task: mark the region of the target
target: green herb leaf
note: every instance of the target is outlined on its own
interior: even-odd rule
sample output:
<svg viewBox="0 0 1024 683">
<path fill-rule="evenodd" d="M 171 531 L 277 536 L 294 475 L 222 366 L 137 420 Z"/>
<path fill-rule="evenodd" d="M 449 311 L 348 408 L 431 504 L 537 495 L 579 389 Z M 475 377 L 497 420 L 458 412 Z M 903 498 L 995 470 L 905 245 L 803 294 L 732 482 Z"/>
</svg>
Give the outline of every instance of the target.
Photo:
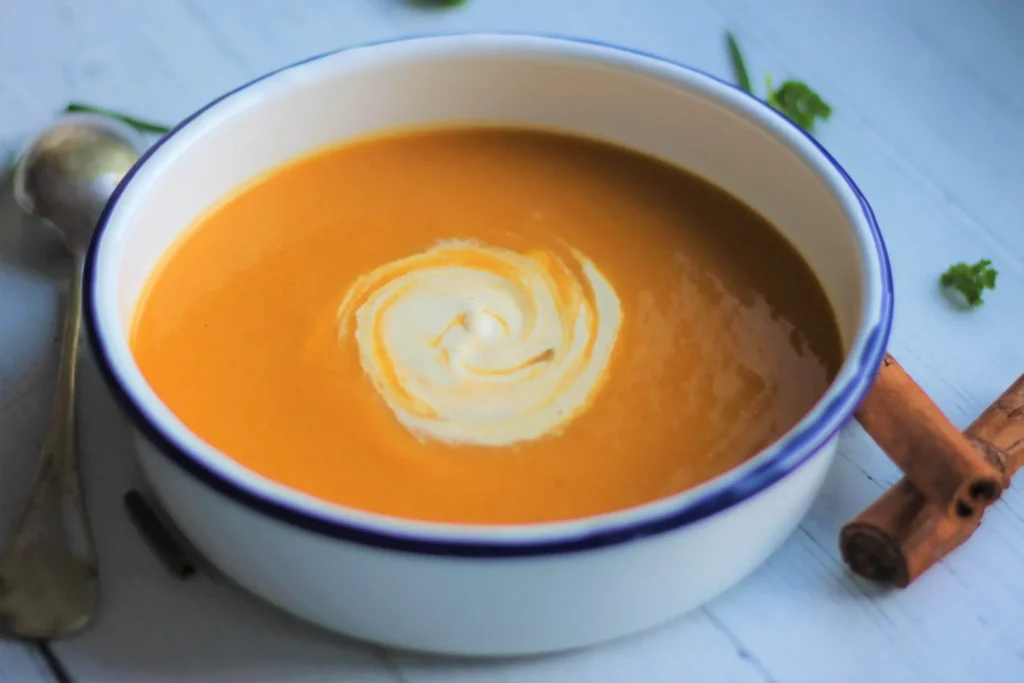
<svg viewBox="0 0 1024 683">
<path fill-rule="evenodd" d="M 131 126 L 140 132 L 162 135 L 167 133 L 172 129 L 168 126 L 147 121 L 113 111 L 81 103 L 73 102 L 67 105 L 65 109 L 65 113 L 90 113 L 104 116 L 121 121 Z"/>
<path fill-rule="evenodd" d="M 978 307 L 983 303 L 982 294 L 985 289 L 995 289 L 997 273 L 991 266 L 991 261 L 987 259 L 982 259 L 972 265 L 961 262 L 952 265 L 940 278 L 940 285 L 946 288 L 952 288 L 960 292 L 971 307 Z"/>
<path fill-rule="evenodd" d="M 766 89 L 765 102 L 786 116 L 805 131 L 812 132 L 817 120 L 827 120 L 832 112 L 831 106 L 816 92 L 804 82 L 795 80 L 785 80 L 777 90 L 773 86 L 771 76 L 765 75 Z M 726 38 L 737 86 L 749 94 L 754 94 L 752 88 L 750 79 L 742 53 L 732 33 L 727 31 Z"/>
<path fill-rule="evenodd" d="M 772 82 L 770 76 L 766 76 L 766 85 L 767 91 L 766 102 L 771 106 L 782 113 L 799 126 L 808 132 L 812 132 L 817 119 L 824 121 L 830 117 L 833 109 L 817 93 L 804 82 L 792 80 L 784 81 L 777 90 L 773 89 Z"/>
<path fill-rule="evenodd" d="M 727 31 L 726 38 L 737 85 L 741 89 L 749 94 L 753 94 L 751 83 L 744 59 L 741 51 L 732 33 Z"/>
</svg>

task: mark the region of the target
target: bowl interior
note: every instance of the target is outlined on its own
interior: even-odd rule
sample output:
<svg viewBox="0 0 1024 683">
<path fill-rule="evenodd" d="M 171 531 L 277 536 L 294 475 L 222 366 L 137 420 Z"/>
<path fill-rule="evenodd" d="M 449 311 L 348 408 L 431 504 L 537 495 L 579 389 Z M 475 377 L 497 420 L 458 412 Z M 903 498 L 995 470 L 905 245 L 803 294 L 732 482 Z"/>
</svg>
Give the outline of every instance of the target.
<svg viewBox="0 0 1024 683">
<path fill-rule="evenodd" d="M 174 435 L 188 451 L 225 474 L 269 490 L 273 488 L 190 434 L 150 389 L 132 359 L 127 340 L 134 313 L 151 272 L 166 251 L 194 220 L 241 184 L 293 158 L 344 139 L 389 128 L 446 124 L 505 124 L 561 130 L 591 136 L 641 151 L 692 171 L 731 192 L 772 221 L 812 266 L 833 307 L 848 357 L 830 393 L 864 382 L 863 352 L 881 325 L 887 330 L 885 255 L 857 194 L 842 173 L 810 139 L 760 103 L 707 76 L 639 54 L 582 42 L 526 36 L 473 35 L 406 40 L 334 53 L 279 71 L 229 94 L 181 125 L 149 154 L 112 203 L 93 253 L 89 296 L 101 349 L 119 383 L 158 428 Z M 822 420 L 841 421 L 826 397 L 796 429 L 837 427 Z M 751 467 L 787 447 L 786 438 L 748 463 Z M 744 466 L 709 485 L 722 486 L 743 474 Z M 301 493 L 274 491 L 301 501 Z"/>
</svg>

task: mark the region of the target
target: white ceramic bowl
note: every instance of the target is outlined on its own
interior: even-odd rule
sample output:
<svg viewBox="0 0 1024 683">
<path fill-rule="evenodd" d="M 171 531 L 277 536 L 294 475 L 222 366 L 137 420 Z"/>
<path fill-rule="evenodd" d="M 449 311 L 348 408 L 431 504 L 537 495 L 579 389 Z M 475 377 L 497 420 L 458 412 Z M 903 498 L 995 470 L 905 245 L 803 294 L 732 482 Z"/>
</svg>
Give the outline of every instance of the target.
<svg viewBox="0 0 1024 683">
<path fill-rule="evenodd" d="M 126 178 L 108 207 L 86 266 L 86 317 L 101 369 L 135 425 L 142 468 L 161 502 L 196 546 L 225 573 L 257 595 L 305 619 L 358 638 L 410 649 L 469 655 L 512 655 L 566 649 L 615 638 L 668 620 L 718 595 L 760 565 L 794 529 L 817 493 L 834 454 L 836 434 L 868 387 L 883 354 L 891 320 L 891 283 L 884 247 L 869 207 L 848 177 L 822 148 L 773 110 L 725 83 L 680 65 L 613 46 L 553 37 L 493 34 L 425 37 L 358 47 L 316 57 L 255 80 L 198 111 L 157 144 Z M 503 123 L 574 131 L 640 150 L 694 171 L 732 192 L 775 223 L 811 264 L 834 307 L 848 356 L 834 384 L 808 415 L 778 442 L 735 470 L 693 490 L 621 512 L 561 523 L 497 527 L 412 522 L 328 504 L 253 474 L 191 433 L 148 386 L 129 351 L 128 331 L 141 290 L 163 252 L 203 209 L 252 176 L 326 144 L 382 128 L 448 121 Z"/>
</svg>

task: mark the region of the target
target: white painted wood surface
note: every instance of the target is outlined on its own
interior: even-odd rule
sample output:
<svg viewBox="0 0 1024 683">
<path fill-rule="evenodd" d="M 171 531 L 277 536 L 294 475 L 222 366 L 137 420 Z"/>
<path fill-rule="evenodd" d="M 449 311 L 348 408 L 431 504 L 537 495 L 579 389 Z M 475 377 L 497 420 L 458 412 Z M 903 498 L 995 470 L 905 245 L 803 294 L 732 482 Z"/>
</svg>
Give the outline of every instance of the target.
<svg viewBox="0 0 1024 683">
<path fill-rule="evenodd" d="M 73 98 L 172 122 L 227 89 L 281 64 L 335 47 L 405 34 L 493 29 L 542 31 L 595 38 L 655 52 L 725 77 L 730 74 L 721 34 L 731 27 L 746 50 L 757 84 L 764 73 L 807 80 L 833 104 L 836 113 L 818 136 L 855 178 L 875 208 L 893 260 L 897 299 L 892 351 L 958 425 L 964 426 L 1024 370 L 1024 4 L 1019 0 L 474 0 L 448 12 L 420 9 L 400 0 L 10 0 L 0 3 L 0 153 L 12 153 Z M 464 662 L 393 653 L 338 638 L 297 623 L 207 575 L 182 583 L 165 574 L 126 520 L 120 497 L 137 480 L 124 425 L 89 358 L 81 368 L 81 441 L 87 490 L 99 545 L 104 591 L 102 613 L 91 631 L 54 647 L 76 682 L 377 681 L 413 683 L 679 681 L 797 682 L 850 681 L 1024 682 L 1024 483 L 1007 492 L 969 543 L 906 591 L 887 593 L 849 577 L 839 559 L 836 541 L 838 528 L 896 480 L 899 473 L 856 426 L 849 427 L 824 492 L 794 536 L 758 572 L 712 604 L 653 632 L 589 651 L 521 661 Z M 5 181 L 0 197 L 0 541 L 20 508 L 47 416 L 54 377 L 60 294 L 67 265 L 58 242 L 41 238 L 13 207 Z M 952 261 L 991 257 L 1000 271 L 998 288 L 977 311 L 958 311 L 938 292 L 937 276 Z M 18 645 L 0 642 L 0 682 L 45 680 L 34 653 Z"/>
</svg>

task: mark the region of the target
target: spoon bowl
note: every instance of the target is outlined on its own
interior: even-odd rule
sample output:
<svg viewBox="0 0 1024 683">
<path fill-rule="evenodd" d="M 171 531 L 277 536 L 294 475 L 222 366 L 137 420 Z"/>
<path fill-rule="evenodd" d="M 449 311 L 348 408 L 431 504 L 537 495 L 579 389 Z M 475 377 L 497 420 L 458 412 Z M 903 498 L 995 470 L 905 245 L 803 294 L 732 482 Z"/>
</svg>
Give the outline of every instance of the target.
<svg viewBox="0 0 1024 683">
<path fill-rule="evenodd" d="M 145 140 L 129 126 L 113 119 L 91 114 L 73 114 L 65 117 L 38 136 L 23 153 L 14 174 L 14 198 L 24 211 L 42 218 L 60 232 L 70 252 L 87 250 L 100 214 L 119 181 L 137 160 L 145 146 Z"/>
</svg>

